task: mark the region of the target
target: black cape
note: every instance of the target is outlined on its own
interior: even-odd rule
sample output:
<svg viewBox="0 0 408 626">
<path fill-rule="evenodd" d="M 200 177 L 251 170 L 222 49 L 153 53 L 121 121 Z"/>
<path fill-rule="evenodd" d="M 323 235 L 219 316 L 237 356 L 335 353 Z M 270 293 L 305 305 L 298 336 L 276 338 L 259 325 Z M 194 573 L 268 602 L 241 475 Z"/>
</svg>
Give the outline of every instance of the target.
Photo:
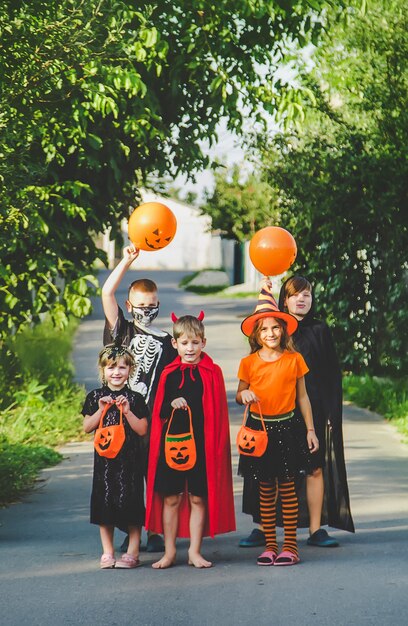
<svg viewBox="0 0 408 626">
<path fill-rule="evenodd" d="M 324 484 L 325 488 L 321 524 L 351 532 L 354 532 L 354 525 L 351 513 L 344 454 L 342 426 L 342 377 L 332 336 L 329 328 L 326 323 L 315 318 L 312 309 L 299 324 L 293 336 L 295 347 L 303 356 L 309 369 L 305 377 L 306 388 L 311 402 L 315 427 L 320 444 L 320 449 L 314 461 L 314 467 L 323 467 Z M 253 481 L 244 480 L 243 512 L 252 515 L 255 522 L 260 523 L 258 485 Z M 306 480 L 297 481 L 297 489 L 299 501 L 299 510 L 298 527 L 309 527 L 309 518 L 306 500 Z M 279 295 L 279 309 L 284 310 L 284 284 Z"/>
</svg>

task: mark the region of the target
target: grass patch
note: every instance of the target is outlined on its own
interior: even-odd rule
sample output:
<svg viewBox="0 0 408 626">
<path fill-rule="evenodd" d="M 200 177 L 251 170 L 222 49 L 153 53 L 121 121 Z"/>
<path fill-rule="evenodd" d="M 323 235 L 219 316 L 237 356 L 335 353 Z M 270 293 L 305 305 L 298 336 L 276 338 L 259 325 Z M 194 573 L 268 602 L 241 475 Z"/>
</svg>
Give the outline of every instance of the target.
<svg viewBox="0 0 408 626">
<path fill-rule="evenodd" d="M 185 287 L 196 277 L 202 272 L 200 271 L 196 271 L 196 272 L 186 275 L 181 279 L 178 286 L 181 288 Z"/>
<path fill-rule="evenodd" d="M 72 382 L 73 368 L 70 357 L 73 338 L 78 322 L 72 321 L 64 331 L 55 329 L 50 321 L 45 322 L 14 337 L 1 347 L 0 356 L 0 378 L 2 382 L 0 390 L 0 449 L 1 453 L 0 472 L 0 504 L 4 505 L 13 502 L 31 486 L 39 470 L 59 462 L 62 457 L 54 448 L 68 441 L 85 438 L 82 427 L 81 405 L 85 394 L 84 389 Z"/>
<path fill-rule="evenodd" d="M 396 380 L 387 378 L 374 377 L 368 376 L 358 376 L 350 374 L 343 377 L 343 387 L 345 399 L 353 402 L 359 406 L 372 410 L 382 415 L 388 420 L 392 422 L 403 435 L 406 441 L 408 437 L 408 380 L 405 378 Z"/>
<path fill-rule="evenodd" d="M 62 459 L 62 455 L 55 451 L 45 446 L 18 444 L 12 444 L 4 439 L 0 444 L 0 506 L 4 506 L 18 500 L 34 483 L 38 473 L 42 469 L 56 464 Z"/>
<path fill-rule="evenodd" d="M 196 277 L 207 272 L 223 272 L 223 269 L 216 269 L 212 268 L 210 269 L 197 271 L 187 275 L 183 277 L 179 283 L 179 287 L 183 288 L 187 291 L 203 295 L 212 294 L 221 294 L 223 290 L 229 286 L 228 282 L 224 285 L 191 285 L 191 281 L 192 283 Z"/>
<path fill-rule="evenodd" d="M 219 293 L 220 298 L 237 299 L 241 299 L 239 300 L 246 299 L 254 299 L 256 303 L 259 296 L 259 292 L 229 292 L 226 290 L 224 291 Z"/>
<path fill-rule="evenodd" d="M 191 292 L 204 295 L 211 294 L 219 294 L 223 292 L 221 291 L 227 287 L 227 285 L 223 286 L 191 286 L 187 285 L 184 290 Z"/>
</svg>

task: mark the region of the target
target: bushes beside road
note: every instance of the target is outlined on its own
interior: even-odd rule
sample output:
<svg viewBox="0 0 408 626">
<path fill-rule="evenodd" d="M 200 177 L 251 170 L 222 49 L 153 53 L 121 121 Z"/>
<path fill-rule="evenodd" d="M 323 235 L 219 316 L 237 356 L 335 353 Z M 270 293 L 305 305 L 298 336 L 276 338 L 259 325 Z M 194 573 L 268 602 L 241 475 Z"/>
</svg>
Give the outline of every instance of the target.
<svg viewBox="0 0 408 626">
<path fill-rule="evenodd" d="M 40 469 L 54 464 L 60 461 L 62 457 L 56 450 L 57 446 L 73 439 L 77 440 L 83 437 L 80 409 L 84 393 L 83 389 L 72 382 L 74 370 L 70 358 L 73 336 L 78 323 L 72 321 L 64 331 L 56 330 L 50 322 L 46 321 L 33 329 L 28 329 L 11 339 L 1 347 L 0 356 L 0 505 L 4 506 L 14 501 L 32 485 Z"/>
<path fill-rule="evenodd" d="M 397 380 L 368 376 L 358 376 L 350 374 L 344 377 L 343 381 L 344 397 L 359 406 L 373 411 L 380 414 L 392 422 L 403 435 L 404 439 L 408 439 L 408 380 L 405 378 Z"/>
</svg>

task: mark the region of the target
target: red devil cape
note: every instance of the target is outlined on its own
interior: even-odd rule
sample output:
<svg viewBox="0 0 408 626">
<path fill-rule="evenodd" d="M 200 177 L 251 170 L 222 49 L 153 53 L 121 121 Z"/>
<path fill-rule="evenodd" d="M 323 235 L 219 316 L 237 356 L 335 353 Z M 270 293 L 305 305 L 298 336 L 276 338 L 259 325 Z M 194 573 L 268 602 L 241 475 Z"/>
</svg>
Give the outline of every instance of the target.
<svg viewBox="0 0 408 626">
<path fill-rule="evenodd" d="M 211 536 L 236 530 L 232 481 L 231 454 L 228 413 L 225 386 L 221 368 L 205 353 L 198 365 L 203 384 L 203 399 L 205 450 L 208 494 L 206 519 L 203 536 Z M 162 515 L 163 499 L 161 495 L 154 491 L 155 478 L 160 449 L 161 435 L 164 422 L 160 416 L 167 376 L 181 365 L 181 360 L 178 356 L 174 361 L 164 368 L 159 383 L 153 410 L 149 454 L 146 507 L 146 529 L 158 533 L 163 533 Z M 190 506 L 187 492 L 185 491 L 180 505 L 179 514 L 178 537 L 189 537 Z"/>
</svg>

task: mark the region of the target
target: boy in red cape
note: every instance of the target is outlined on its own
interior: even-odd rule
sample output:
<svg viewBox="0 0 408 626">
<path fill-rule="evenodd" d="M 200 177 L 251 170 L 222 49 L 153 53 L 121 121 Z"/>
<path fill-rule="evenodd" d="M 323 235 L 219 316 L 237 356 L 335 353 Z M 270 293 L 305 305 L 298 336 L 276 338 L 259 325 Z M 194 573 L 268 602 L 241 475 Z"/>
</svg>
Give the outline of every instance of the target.
<svg viewBox="0 0 408 626">
<path fill-rule="evenodd" d="M 206 560 L 201 554 L 202 538 L 236 530 L 233 494 L 228 411 L 224 381 L 221 369 L 203 350 L 206 342 L 204 335 L 203 312 L 197 318 L 187 315 L 178 319 L 173 315 L 173 346 L 178 350 L 178 357 L 162 370 L 153 410 L 148 471 L 146 511 L 146 527 L 151 531 L 165 534 L 165 554 L 159 561 L 153 564 L 153 568 L 162 569 L 172 566 L 176 558 L 176 537 L 190 537 L 188 563 L 199 568 L 211 567 L 212 563 Z M 173 413 L 169 435 L 186 435 L 190 427 L 188 406 L 191 412 L 196 452 L 196 461 L 193 467 L 187 470 L 174 469 L 167 464 L 165 456 L 165 441 L 170 417 Z"/>
</svg>

